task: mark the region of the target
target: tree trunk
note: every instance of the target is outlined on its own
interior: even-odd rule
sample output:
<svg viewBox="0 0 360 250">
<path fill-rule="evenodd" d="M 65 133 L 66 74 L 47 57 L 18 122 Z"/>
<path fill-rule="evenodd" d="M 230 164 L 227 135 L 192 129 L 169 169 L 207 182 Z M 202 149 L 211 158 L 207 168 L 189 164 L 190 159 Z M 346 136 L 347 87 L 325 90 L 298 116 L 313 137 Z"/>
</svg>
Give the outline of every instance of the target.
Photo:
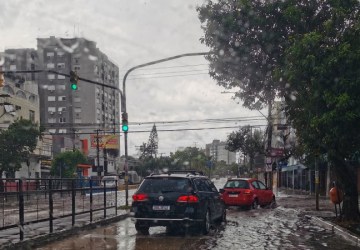
<svg viewBox="0 0 360 250">
<path fill-rule="evenodd" d="M 357 168 L 348 163 L 344 160 L 337 156 L 330 158 L 333 164 L 332 169 L 334 170 L 336 178 L 340 186 L 344 193 L 343 208 L 343 219 L 347 221 L 360 221 L 359 206 L 358 198 L 357 181 Z"/>
</svg>

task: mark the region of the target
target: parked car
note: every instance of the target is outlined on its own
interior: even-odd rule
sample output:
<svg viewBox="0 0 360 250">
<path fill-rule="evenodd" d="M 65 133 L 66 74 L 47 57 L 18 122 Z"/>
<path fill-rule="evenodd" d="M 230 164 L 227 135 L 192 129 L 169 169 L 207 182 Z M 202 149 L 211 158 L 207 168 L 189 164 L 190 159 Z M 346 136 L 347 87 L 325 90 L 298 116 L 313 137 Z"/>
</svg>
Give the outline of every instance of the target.
<svg viewBox="0 0 360 250">
<path fill-rule="evenodd" d="M 255 209 L 259 206 L 264 207 L 275 203 L 275 196 L 271 189 L 267 188 L 262 182 L 254 178 L 230 178 L 226 183 L 223 189 L 220 189 L 220 193 L 222 194 L 222 198 L 226 206 L 242 206 L 251 209 L 251 208 Z"/>
<path fill-rule="evenodd" d="M 101 182 L 101 186 L 104 187 L 106 182 L 106 187 L 110 187 L 108 188 L 114 187 L 118 187 L 123 184 L 124 184 L 124 179 L 120 179 L 119 176 L 115 176 L 116 175 L 112 176 L 106 176 L 102 177 Z"/>
<path fill-rule="evenodd" d="M 137 231 L 143 234 L 148 234 L 149 227 L 158 226 L 166 226 L 168 231 L 172 231 L 181 227 L 185 229 L 189 227 L 200 229 L 204 234 L 208 233 L 212 223 L 217 221 L 222 222 L 226 220 L 226 208 L 220 194 L 212 182 L 205 176 L 200 174 L 195 171 L 178 172 L 170 172 L 166 174 L 153 174 L 145 178 L 133 196 L 132 209 L 135 220 L 135 227 Z"/>
</svg>

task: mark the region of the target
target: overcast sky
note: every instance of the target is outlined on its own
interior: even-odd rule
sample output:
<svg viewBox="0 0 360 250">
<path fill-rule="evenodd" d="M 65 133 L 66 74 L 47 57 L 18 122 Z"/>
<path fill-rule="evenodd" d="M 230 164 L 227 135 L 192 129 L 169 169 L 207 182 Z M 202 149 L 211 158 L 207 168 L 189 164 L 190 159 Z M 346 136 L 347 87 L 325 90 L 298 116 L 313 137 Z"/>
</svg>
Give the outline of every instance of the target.
<svg viewBox="0 0 360 250">
<path fill-rule="evenodd" d="M 1 1 L 0 16 L 0 51 L 10 48 L 36 48 L 36 38 L 53 36 L 66 38 L 83 37 L 96 42 L 98 47 L 114 62 L 120 67 L 120 82 L 127 69 L 140 64 L 184 53 L 205 52 L 210 50 L 198 41 L 203 35 L 195 6 L 201 5 L 205 1 L 195 0 L 79 0 L 9 0 Z M 267 121 L 240 121 L 249 116 L 262 116 L 259 112 L 246 110 L 238 100 L 231 100 L 232 94 L 220 94 L 225 90 L 208 76 L 208 62 L 201 56 L 184 58 L 159 64 L 135 71 L 129 75 L 126 89 L 129 123 L 137 121 L 139 125 L 130 125 L 130 131 L 150 131 L 145 133 L 129 133 L 129 155 L 136 154 L 136 147 L 147 141 L 153 123 L 157 125 L 159 140 L 159 154 L 167 155 L 180 147 L 195 146 L 203 148 L 214 139 L 226 140 L 226 136 L 237 128 L 208 129 L 193 131 L 181 131 L 163 132 L 159 130 L 172 130 L 202 128 L 233 127 L 251 124 L 265 125 Z M 236 118 L 240 118 L 234 122 L 204 121 L 209 119 Z M 161 121 L 189 121 L 181 123 L 161 123 Z M 123 154 L 123 141 L 121 136 L 121 154 Z M 150 122 L 147 126 L 144 122 Z"/>
</svg>

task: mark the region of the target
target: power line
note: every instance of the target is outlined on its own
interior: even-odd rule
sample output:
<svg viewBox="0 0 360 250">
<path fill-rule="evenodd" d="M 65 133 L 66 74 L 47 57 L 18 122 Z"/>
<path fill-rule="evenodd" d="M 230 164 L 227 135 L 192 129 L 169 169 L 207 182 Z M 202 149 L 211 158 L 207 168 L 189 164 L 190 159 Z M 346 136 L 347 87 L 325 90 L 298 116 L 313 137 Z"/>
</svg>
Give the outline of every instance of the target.
<svg viewBox="0 0 360 250">
<path fill-rule="evenodd" d="M 223 129 L 228 129 L 239 128 L 243 126 L 226 126 L 224 127 L 215 127 L 197 128 L 193 128 L 165 129 L 157 129 L 157 132 L 172 132 L 191 131 L 212 130 Z M 78 135 L 85 134 L 87 135 L 94 134 L 94 132 L 72 132 L 70 133 L 45 133 L 43 134 L 58 135 L 71 135 L 75 134 Z M 129 131 L 127 132 L 129 133 L 150 133 L 151 131 L 151 129 L 147 130 Z M 267 125 L 268 124 L 262 125 L 264 124 L 260 125 L 256 124 L 255 127 L 266 127 Z M 123 132 L 118 131 L 114 133 L 117 134 L 122 134 Z"/>
</svg>

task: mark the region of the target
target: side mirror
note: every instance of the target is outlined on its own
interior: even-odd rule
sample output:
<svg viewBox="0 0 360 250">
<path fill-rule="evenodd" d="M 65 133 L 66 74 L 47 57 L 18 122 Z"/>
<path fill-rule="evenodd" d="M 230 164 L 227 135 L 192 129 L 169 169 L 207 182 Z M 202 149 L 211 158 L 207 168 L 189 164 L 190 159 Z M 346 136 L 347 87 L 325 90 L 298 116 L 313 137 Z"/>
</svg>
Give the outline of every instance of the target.
<svg viewBox="0 0 360 250">
<path fill-rule="evenodd" d="M 225 191 L 224 189 L 219 189 L 219 191 L 222 195 Z"/>
</svg>

